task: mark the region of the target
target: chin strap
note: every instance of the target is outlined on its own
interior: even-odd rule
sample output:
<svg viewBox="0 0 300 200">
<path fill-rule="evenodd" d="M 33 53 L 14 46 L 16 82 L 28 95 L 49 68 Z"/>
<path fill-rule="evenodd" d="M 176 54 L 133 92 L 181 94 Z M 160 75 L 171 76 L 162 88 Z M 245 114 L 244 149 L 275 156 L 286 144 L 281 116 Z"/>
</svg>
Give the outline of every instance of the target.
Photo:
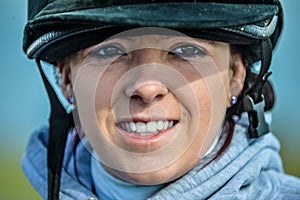
<svg viewBox="0 0 300 200">
<path fill-rule="evenodd" d="M 51 108 L 51 112 L 49 122 L 50 126 L 49 131 L 47 155 L 48 177 L 48 200 L 59 200 L 59 193 L 61 172 L 64 153 L 69 128 L 73 125 L 73 121 L 72 114 L 68 114 L 63 107 L 60 102 L 54 90 L 45 75 L 42 69 L 41 65 L 40 60 L 36 60 L 37 65 L 41 74 L 42 78 L 50 100 Z"/>
<path fill-rule="evenodd" d="M 270 39 L 264 39 L 266 40 L 261 40 L 260 44 L 261 54 L 261 68 L 259 73 L 255 82 L 245 93 L 243 99 L 243 103 L 244 109 L 248 114 L 249 120 L 249 124 L 248 133 L 250 138 L 256 138 L 261 136 L 269 132 L 269 124 L 266 122 L 264 112 L 265 104 L 264 97 L 262 93 L 263 87 L 268 78 L 271 74 L 271 72 L 268 72 L 271 63 L 272 55 L 272 44 Z"/>
</svg>

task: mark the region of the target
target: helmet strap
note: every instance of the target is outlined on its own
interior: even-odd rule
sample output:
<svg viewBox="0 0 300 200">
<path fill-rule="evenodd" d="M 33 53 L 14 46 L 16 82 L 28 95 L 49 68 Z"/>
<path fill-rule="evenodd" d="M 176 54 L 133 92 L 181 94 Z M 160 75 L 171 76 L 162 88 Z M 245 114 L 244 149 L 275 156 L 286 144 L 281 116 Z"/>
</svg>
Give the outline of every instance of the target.
<svg viewBox="0 0 300 200">
<path fill-rule="evenodd" d="M 48 200 L 58 200 L 59 198 L 60 179 L 61 175 L 62 165 L 64 154 L 65 147 L 69 128 L 74 124 L 72 114 L 68 114 L 64 108 L 61 104 L 55 92 L 44 73 L 41 66 L 40 60 L 36 60 L 37 65 L 39 70 L 47 92 L 50 100 L 51 108 L 51 112 L 49 122 L 50 125 L 49 130 L 47 153 L 48 181 Z"/>
<path fill-rule="evenodd" d="M 268 72 L 271 63 L 272 55 L 272 44 L 269 38 L 260 41 L 261 61 L 261 68 L 259 73 L 254 84 L 250 88 L 245 91 L 243 99 L 243 105 L 244 109 L 248 114 L 249 120 L 249 124 L 248 133 L 250 138 L 256 138 L 268 133 L 270 129 L 269 125 L 266 121 L 264 113 L 265 103 L 264 97 L 262 92 L 264 85 L 271 73 L 272 72 Z"/>
</svg>

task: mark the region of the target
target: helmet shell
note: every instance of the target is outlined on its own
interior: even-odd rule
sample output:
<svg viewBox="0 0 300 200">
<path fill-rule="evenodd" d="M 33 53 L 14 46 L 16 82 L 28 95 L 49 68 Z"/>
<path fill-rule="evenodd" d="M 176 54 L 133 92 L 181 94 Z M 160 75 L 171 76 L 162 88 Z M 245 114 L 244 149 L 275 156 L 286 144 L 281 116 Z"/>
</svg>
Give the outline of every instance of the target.
<svg viewBox="0 0 300 200">
<path fill-rule="evenodd" d="M 125 2 L 122 0 L 100 1 L 96 0 L 71 0 L 67 1 L 63 0 L 29 0 L 28 13 L 28 21 L 24 30 L 23 47 L 29 58 L 38 58 L 49 62 L 53 62 L 79 50 L 99 42 L 119 31 L 134 27 L 149 26 L 162 27 L 175 29 L 189 33 L 192 36 L 204 36 L 208 35 L 208 39 L 219 40 L 232 43 L 250 43 L 258 38 L 253 35 L 245 35 L 235 32 L 222 31 L 221 28 L 232 27 L 238 27 L 247 24 L 262 24 L 266 20 L 272 19 L 276 14 L 280 17 L 272 37 L 274 47 L 280 34 L 282 25 L 282 10 L 279 0 L 218 0 L 210 1 L 206 0 L 174 1 L 133 0 Z M 204 34 L 198 34 L 204 30 Z"/>
</svg>

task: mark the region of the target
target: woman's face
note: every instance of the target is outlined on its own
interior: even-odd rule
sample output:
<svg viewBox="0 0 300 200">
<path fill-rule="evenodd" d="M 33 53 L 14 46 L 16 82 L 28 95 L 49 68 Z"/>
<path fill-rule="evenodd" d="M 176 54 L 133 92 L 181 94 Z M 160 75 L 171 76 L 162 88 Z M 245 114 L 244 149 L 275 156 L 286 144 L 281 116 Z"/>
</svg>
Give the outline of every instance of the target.
<svg viewBox="0 0 300 200">
<path fill-rule="evenodd" d="M 229 100 L 232 95 L 238 96 L 243 84 L 245 72 L 240 56 L 231 55 L 229 44 L 198 39 L 188 37 L 178 33 L 154 35 L 152 29 L 150 34 L 145 34 L 149 29 L 143 29 L 143 34 L 136 34 L 136 30 L 122 33 L 103 42 L 83 50 L 69 57 L 64 61 L 63 74 L 69 77 L 73 93 L 76 100 L 75 121 L 78 130 L 84 133 L 96 154 L 109 173 L 121 179 L 140 184 L 156 184 L 171 181 L 181 176 L 193 168 L 205 155 L 221 131 L 227 107 L 230 106 Z"/>
</svg>

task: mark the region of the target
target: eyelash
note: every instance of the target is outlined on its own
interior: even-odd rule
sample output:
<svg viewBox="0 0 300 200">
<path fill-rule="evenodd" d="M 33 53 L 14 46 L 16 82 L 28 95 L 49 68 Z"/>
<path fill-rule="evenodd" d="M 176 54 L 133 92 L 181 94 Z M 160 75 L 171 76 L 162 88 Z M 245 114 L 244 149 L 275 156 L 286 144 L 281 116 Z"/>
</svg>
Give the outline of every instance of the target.
<svg viewBox="0 0 300 200">
<path fill-rule="evenodd" d="M 103 46 L 94 51 L 94 53 L 102 59 L 106 59 L 120 57 L 126 54 L 126 53 L 121 47 L 117 47 L 119 46 L 114 44 L 108 44 L 110 45 Z M 115 52 L 112 52 L 113 50 Z M 109 52 L 110 50 L 111 52 Z"/>
<path fill-rule="evenodd" d="M 170 52 L 172 55 L 176 55 L 182 58 L 187 58 L 202 57 L 206 56 L 207 54 L 205 50 L 192 44 L 184 44 L 186 45 L 182 45 L 175 48 Z M 192 50 L 194 51 L 189 53 L 183 52 L 183 48 L 190 48 L 185 50 L 193 49 Z M 179 50 L 179 48 L 181 52 L 176 51 Z"/>
<path fill-rule="evenodd" d="M 196 57 L 203 57 L 207 55 L 206 51 L 201 48 L 196 46 L 192 44 L 185 44 L 177 47 L 170 51 L 169 52 L 170 55 L 185 59 L 190 59 Z M 108 44 L 110 45 L 103 46 L 94 51 L 94 53 L 102 59 L 106 59 L 120 57 L 124 55 L 126 55 L 126 51 L 122 50 L 122 48 L 115 44 Z M 183 52 L 185 51 L 192 51 L 190 52 Z"/>
</svg>

